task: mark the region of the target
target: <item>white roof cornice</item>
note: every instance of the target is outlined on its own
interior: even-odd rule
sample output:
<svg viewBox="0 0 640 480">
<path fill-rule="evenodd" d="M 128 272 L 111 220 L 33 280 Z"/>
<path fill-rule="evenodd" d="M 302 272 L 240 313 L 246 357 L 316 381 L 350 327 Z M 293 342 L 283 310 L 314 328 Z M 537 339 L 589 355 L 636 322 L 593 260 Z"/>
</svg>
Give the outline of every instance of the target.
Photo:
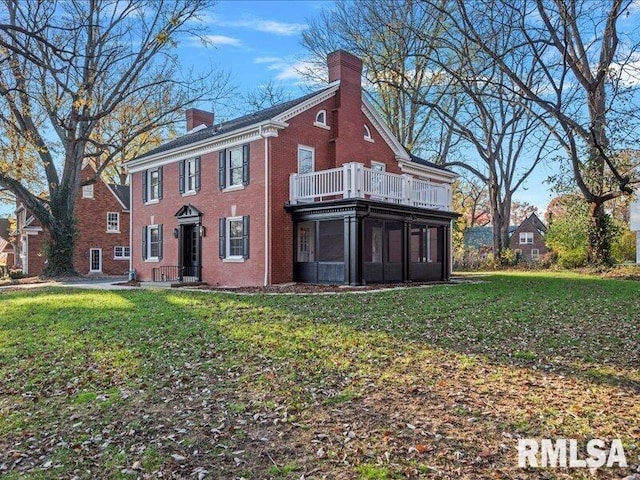
<svg viewBox="0 0 640 480">
<path fill-rule="evenodd" d="M 339 88 L 340 84 L 340 81 L 336 81 L 331 83 L 327 89 L 307 100 L 274 117 L 274 120 L 284 122 L 317 105 L 334 96 Z"/>
<path fill-rule="evenodd" d="M 147 169 L 168 164 L 185 159 L 195 157 L 257 140 L 265 136 L 277 136 L 277 131 L 285 128 L 287 123 L 269 120 L 261 123 L 256 124 L 218 136 L 213 136 L 197 142 L 181 146 L 174 149 L 130 161 L 126 165 L 130 173 L 135 173 Z"/>
</svg>

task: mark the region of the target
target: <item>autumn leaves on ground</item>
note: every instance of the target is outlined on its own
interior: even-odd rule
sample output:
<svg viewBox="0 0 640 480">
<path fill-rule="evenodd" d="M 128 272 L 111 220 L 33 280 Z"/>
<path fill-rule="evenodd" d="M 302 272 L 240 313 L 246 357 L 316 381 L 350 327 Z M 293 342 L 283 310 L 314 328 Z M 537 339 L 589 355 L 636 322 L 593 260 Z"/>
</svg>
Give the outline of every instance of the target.
<svg viewBox="0 0 640 480">
<path fill-rule="evenodd" d="M 159 290 L 112 292 L 49 289 L 0 293 L 0 473 L 10 478 L 209 478 L 218 479 L 383 478 L 624 478 L 638 467 L 640 423 L 639 283 L 568 275 L 511 274 L 476 277 L 479 282 L 391 291 L 332 295 L 243 295 Z M 621 439 L 630 468 L 587 470 L 517 468 L 517 438 L 575 438 L 583 447 L 590 438 Z"/>
</svg>

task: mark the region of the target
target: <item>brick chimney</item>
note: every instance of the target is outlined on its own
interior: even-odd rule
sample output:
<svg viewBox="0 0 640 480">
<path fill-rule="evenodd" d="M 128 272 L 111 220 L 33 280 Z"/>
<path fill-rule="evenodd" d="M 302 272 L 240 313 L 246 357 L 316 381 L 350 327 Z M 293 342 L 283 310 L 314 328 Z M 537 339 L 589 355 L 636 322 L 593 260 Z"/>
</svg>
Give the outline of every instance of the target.
<svg viewBox="0 0 640 480">
<path fill-rule="evenodd" d="M 338 50 L 331 53 L 327 56 L 327 61 L 330 83 L 339 80 L 343 83 L 347 83 L 352 85 L 356 85 L 361 89 L 362 62 L 359 58 L 343 50 Z"/>
<path fill-rule="evenodd" d="M 362 144 L 359 140 L 364 141 L 364 129 L 365 119 L 362 109 L 362 88 L 361 84 L 362 68 L 362 61 L 357 57 L 343 50 L 339 50 L 328 54 L 327 63 L 330 82 L 341 81 L 336 97 L 336 108 L 333 112 L 333 122 L 332 129 L 335 136 L 333 140 L 332 164 L 337 167 L 347 162 L 356 161 L 366 161 L 362 156 Z"/>
<path fill-rule="evenodd" d="M 201 125 L 212 126 L 214 122 L 214 113 L 193 108 L 186 110 L 185 114 L 186 118 L 186 128 L 187 132 Z"/>
<path fill-rule="evenodd" d="M 125 168 L 123 167 L 121 167 L 119 171 L 119 177 L 120 185 L 126 185 L 127 183 L 127 173 Z"/>
</svg>

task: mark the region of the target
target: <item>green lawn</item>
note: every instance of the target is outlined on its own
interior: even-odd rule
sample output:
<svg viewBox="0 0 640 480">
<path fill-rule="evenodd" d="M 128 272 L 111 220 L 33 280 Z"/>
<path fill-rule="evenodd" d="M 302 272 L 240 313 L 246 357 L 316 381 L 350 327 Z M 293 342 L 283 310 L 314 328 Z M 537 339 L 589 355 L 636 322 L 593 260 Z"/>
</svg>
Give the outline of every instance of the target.
<svg viewBox="0 0 640 480">
<path fill-rule="evenodd" d="M 160 471 L 164 478 L 364 478 L 623 478 L 631 469 L 602 469 L 593 475 L 586 470 L 517 469 L 517 438 L 577 438 L 582 445 L 591 438 L 622 439 L 630 466 L 638 467 L 640 428 L 640 283 L 565 274 L 559 277 L 531 273 L 474 276 L 479 282 L 373 293 L 312 296 L 280 295 L 240 295 L 181 291 L 131 291 L 101 292 L 51 288 L 0 293 L 0 473 L 10 478 L 158 478 Z"/>
</svg>

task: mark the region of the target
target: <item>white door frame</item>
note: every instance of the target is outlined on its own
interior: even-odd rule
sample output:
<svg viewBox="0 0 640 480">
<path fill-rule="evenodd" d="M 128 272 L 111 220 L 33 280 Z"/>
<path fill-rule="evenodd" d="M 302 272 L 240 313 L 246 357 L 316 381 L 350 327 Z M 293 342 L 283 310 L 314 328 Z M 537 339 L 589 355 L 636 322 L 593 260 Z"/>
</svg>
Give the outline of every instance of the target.
<svg viewBox="0 0 640 480">
<path fill-rule="evenodd" d="M 101 273 L 102 271 L 103 264 L 102 249 L 100 248 L 90 248 L 89 263 L 89 272 L 92 273 Z M 93 252 L 98 252 L 99 258 L 98 256 L 99 262 L 99 269 L 97 270 L 92 269 L 93 263 Z"/>
</svg>

